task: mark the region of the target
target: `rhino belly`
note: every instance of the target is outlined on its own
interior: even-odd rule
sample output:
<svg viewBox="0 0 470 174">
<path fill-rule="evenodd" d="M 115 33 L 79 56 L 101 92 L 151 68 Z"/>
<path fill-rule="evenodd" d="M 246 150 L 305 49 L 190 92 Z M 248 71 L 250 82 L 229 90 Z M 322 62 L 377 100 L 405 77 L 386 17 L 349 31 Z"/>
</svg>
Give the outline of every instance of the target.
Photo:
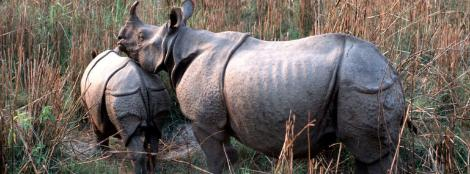
<svg viewBox="0 0 470 174">
<path fill-rule="evenodd" d="M 316 57 L 309 54 L 301 55 L 297 57 L 281 53 L 275 56 L 267 53 L 265 58 L 259 53 L 248 53 L 242 54 L 237 54 L 238 57 L 233 57 L 227 67 L 224 82 L 224 90 L 229 116 L 230 125 L 236 137 L 243 143 L 257 150 L 270 155 L 278 155 L 282 148 L 284 142 L 286 122 L 291 112 L 296 114 L 294 129 L 298 132 L 311 120 L 320 120 L 326 117 L 325 113 L 325 108 L 329 101 L 329 96 L 331 94 L 334 77 L 335 65 L 334 66 L 335 54 L 327 55 L 320 54 Z M 305 153 L 307 149 L 307 136 L 301 136 L 296 141 L 294 148 L 295 154 Z M 324 128 L 317 127 L 315 134 L 323 134 L 329 128 Z"/>
</svg>

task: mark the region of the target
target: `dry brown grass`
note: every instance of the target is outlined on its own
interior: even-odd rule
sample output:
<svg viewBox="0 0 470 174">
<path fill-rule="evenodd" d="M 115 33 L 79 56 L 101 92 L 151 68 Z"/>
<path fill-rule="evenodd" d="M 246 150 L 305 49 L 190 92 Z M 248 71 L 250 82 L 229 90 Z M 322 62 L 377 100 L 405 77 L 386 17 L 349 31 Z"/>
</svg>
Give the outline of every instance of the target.
<svg viewBox="0 0 470 174">
<path fill-rule="evenodd" d="M 404 172 L 470 173 L 469 147 L 470 91 L 470 0 L 435 1 L 387 0 L 339 0 L 335 1 L 307 0 L 246 0 L 236 1 L 198 0 L 196 12 L 190 22 L 191 27 L 215 31 L 232 30 L 251 33 L 256 37 L 268 40 L 289 40 L 311 35 L 333 32 L 349 33 L 375 43 L 396 68 L 401 76 L 408 106 L 407 115 L 417 127 L 420 132 L 416 135 L 403 131 L 396 168 Z M 79 107 L 79 91 L 77 84 L 81 72 L 91 59 L 90 52 L 95 49 L 99 51 L 114 47 L 115 35 L 125 19 L 131 1 L 121 0 L 116 1 L 106 0 L 94 1 L 60 0 L 49 1 L 37 0 L 7 0 L 0 2 L 0 88 L 0 164 L 0 171 L 41 173 L 58 171 L 77 170 L 66 166 L 68 157 L 62 154 L 60 149 L 63 138 L 72 131 L 84 114 Z M 166 0 L 159 2 L 145 0 L 139 8 L 140 17 L 148 23 L 161 24 L 166 20 L 168 8 L 180 3 Z M 331 165 L 344 169 L 348 167 L 347 157 L 342 156 Z M 328 167 L 328 162 L 318 161 L 307 166 Z"/>
</svg>

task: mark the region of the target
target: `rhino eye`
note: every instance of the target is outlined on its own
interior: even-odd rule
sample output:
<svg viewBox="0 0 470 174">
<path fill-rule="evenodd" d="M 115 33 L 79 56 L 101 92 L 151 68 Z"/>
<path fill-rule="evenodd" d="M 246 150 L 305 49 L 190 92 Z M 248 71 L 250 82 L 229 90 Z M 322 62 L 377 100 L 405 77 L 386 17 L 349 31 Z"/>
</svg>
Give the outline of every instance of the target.
<svg viewBox="0 0 470 174">
<path fill-rule="evenodd" d="M 143 41 L 144 39 L 144 34 L 141 32 L 140 31 L 138 37 L 139 41 Z"/>
</svg>

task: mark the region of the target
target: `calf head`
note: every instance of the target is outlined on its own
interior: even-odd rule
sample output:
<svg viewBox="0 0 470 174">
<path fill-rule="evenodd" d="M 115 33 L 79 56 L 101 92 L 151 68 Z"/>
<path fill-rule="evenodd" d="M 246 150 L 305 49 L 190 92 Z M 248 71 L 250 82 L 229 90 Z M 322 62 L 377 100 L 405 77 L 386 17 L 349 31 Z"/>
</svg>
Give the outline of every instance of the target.
<svg viewBox="0 0 470 174">
<path fill-rule="evenodd" d="M 179 29 L 185 25 L 187 20 L 192 14 L 194 2 L 186 0 L 181 8 L 173 8 L 170 13 L 168 22 L 162 26 L 157 26 L 145 24 L 140 20 L 136 13 L 137 7 L 139 3 L 137 0 L 130 9 L 130 16 L 123 27 L 121 29 L 118 35 L 118 49 L 126 54 L 131 58 L 138 62 L 142 67 L 146 71 L 155 73 L 164 68 L 164 64 L 172 64 L 172 61 L 168 61 L 168 58 L 171 57 L 171 48 Z"/>
</svg>

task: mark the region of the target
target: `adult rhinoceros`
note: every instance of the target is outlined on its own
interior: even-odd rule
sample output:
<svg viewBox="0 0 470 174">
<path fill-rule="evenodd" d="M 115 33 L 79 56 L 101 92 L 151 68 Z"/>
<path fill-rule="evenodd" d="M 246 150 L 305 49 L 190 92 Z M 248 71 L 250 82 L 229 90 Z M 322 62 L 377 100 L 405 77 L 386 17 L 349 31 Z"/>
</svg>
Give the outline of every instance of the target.
<svg viewBox="0 0 470 174">
<path fill-rule="evenodd" d="M 242 143 L 256 150 L 277 157 L 283 146 L 285 131 L 285 123 L 291 111 L 296 114 L 295 127 L 297 132 L 309 122 L 308 115 L 312 115 L 311 120 L 315 120 L 315 125 L 310 131 L 310 139 L 305 132 L 294 141 L 294 157 L 307 157 L 309 139 L 313 156 L 323 148 L 339 139 L 356 158 L 356 173 L 384 173 L 390 168 L 396 145 L 404 111 L 404 98 L 401 85 L 396 73 L 385 58 L 373 44 L 345 34 L 326 34 L 289 41 L 263 41 L 243 33 L 233 32 L 214 33 L 190 28 L 185 25 L 186 21 L 192 14 L 194 2 L 186 0 L 181 8 L 175 8 L 171 10 L 169 21 L 162 26 L 145 25 L 136 14 L 137 1 L 130 9 L 130 17 L 118 35 L 118 48 L 140 63 L 146 71 L 155 72 L 162 70 L 168 71 L 182 111 L 192 122 L 194 132 L 206 156 L 209 170 L 214 173 L 221 173 L 228 159 L 236 160 L 236 151 L 229 145 L 229 137 L 233 136 Z"/>
<path fill-rule="evenodd" d="M 170 100 L 169 95 L 162 82 L 158 77 L 143 71 L 133 60 L 126 57 L 121 57 L 113 51 L 108 50 L 95 57 L 90 63 L 85 70 L 81 80 L 81 91 L 83 102 L 89 112 L 89 116 L 90 122 L 97 137 L 97 141 L 101 147 L 106 149 L 108 145 L 108 137 L 116 135 L 122 139 L 122 143 L 126 146 L 129 152 L 129 156 L 134 164 L 135 173 L 145 173 L 154 170 L 156 160 L 155 155 L 151 155 L 149 163 L 146 162 L 146 152 L 156 153 L 158 149 L 158 139 L 161 137 L 160 128 L 163 119 L 168 115 L 170 106 Z M 146 170 L 146 164 L 151 164 L 147 166 Z"/>
</svg>

